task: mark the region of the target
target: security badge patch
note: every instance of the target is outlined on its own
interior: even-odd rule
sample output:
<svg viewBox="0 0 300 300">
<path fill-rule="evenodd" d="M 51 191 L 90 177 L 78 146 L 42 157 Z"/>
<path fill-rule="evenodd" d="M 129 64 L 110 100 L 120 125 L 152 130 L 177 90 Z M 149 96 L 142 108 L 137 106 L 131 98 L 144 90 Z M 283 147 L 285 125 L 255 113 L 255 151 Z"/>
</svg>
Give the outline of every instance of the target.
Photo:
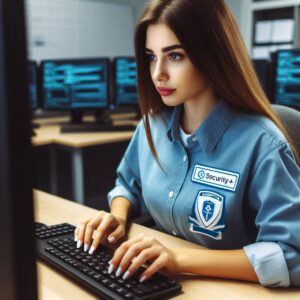
<svg viewBox="0 0 300 300">
<path fill-rule="evenodd" d="M 219 188 L 233 192 L 237 191 L 236 190 L 240 175 L 239 173 L 214 168 L 202 165 L 199 165 L 195 164 L 192 176 L 192 181 L 198 183 Z"/>
<path fill-rule="evenodd" d="M 215 239 L 218 240 L 222 239 L 222 233 L 225 229 L 225 200 L 224 196 L 214 192 L 210 191 L 200 190 L 198 194 L 194 203 L 191 216 L 189 216 L 190 226 L 190 231 L 194 233 L 200 233 Z"/>
</svg>

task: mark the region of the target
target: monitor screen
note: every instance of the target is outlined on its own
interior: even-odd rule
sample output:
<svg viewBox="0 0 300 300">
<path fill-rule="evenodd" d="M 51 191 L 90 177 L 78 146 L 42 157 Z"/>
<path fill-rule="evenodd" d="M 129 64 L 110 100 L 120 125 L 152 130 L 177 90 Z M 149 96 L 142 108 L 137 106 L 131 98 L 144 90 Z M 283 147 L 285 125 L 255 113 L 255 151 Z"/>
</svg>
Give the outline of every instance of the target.
<svg viewBox="0 0 300 300">
<path fill-rule="evenodd" d="M 105 58 L 101 58 L 97 59 L 85 59 L 63 60 L 50 60 L 42 62 L 42 82 L 43 108 L 59 110 L 64 109 L 87 109 L 106 108 L 109 104 L 109 59 Z"/>
<path fill-rule="evenodd" d="M 292 107 L 300 109 L 300 49 L 297 50 L 281 50 L 277 52 L 276 59 L 276 68 L 275 91 L 275 103 Z"/>
<path fill-rule="evenodd" d="M 38 84 L 37 67 L 37 63 L 33 61 L 30 61 L 28 64 L 28 75 L 29 95 L 29 101 L 30 107 L 33 111 L 34 110 L 38 108 Z"/>
<path fill-rule="evenodd" d="M 114 59 L 114 92 L 115 104 L 116 106 L 129 105 L 135 105 L 138 103 L 137 82 L 137 77 L 136 62 L 134 57 L 119 57 Z"/>
</svg>

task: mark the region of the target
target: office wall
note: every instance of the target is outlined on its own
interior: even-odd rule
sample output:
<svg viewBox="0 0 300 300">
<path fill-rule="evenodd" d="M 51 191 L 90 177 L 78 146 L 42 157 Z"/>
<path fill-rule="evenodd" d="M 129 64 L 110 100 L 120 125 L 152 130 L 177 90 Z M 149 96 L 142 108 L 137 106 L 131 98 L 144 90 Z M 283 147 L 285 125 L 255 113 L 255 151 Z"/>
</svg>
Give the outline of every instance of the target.
<svg viewBox="0 0 300 300">
<path fill-rule="evenodd" d="M 135 17 L 135 12 L 131 5 L 125 0 L 106 1 L 92 0 L 26 0 L 27 30 L 29 58 L 37 61 L 49 58 L 62 58 L 91 57 L 108 56 L 133 55 L 133 36 Z"/>
<path fill-rule="evenodd" d="M 135 22 L 149 0 L 25 0 L 28 18 L 28 35 L 29 59 L 38 60 L 52 58 L 105 56 L 134 55 L 133 42 L 133 37 Z M 226 0 L 237 19 L 243 34 L 248 31 L 242 27 L 248 24 L 242 24 L 242 1 L 238 0 Z"/>
<path fill-rule="evenodd" d="M 226 0 L 226 2 L 229 6 L 234 14 L 239 24 L 241 21 L 242 5 L 244 0 Z M 141 12 L 149 0 L 127 0 L 129 4 L 133 7 L 134 10 L 136 15 L 138 16 Z"/>
</svg>

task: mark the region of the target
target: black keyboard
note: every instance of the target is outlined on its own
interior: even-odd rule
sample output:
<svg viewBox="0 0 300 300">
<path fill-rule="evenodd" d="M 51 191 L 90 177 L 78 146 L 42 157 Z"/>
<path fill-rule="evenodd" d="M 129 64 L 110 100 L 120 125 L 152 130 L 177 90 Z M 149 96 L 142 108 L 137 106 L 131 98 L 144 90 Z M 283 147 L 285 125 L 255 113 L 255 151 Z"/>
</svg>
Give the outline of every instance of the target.
<svg viewBox="0 0 300 300">
<path fill-rule="evenodd" d="M 77 124 L 79 125 L 74 124 L 66 125 L 61 126 L 61 133 L 76 133 L 95 132 L 107 132 L 128 131 L 134 131 L 137 127 L 133 125 L 111 125 L 92 123 L 84 123 L 82 124 Z"/>
<path fill-rule="evenodd" d="M 47 226 L 40 223 L 36 223 L 37 255 L 39 258 L 45 261 L 84 285 L 103 299 L 167 299 L 181 292 L 181 285 L 174 280 L 165 276 L 159 272 L 155 274 L 149 279 L 141 284 L 139 278 L 145 268 L 141 267 L 132 277 L 125 280 L 121 277 L 116 277 L 115 273 L 108 274 L 108 263 L 112 257 L 112 253 L 110 249 L 102 245 L 91 255 L 81 249 L 77 249 L 74 240 L 74 233 L 75 227 L 69 224 L 65 223 L 52 226 Z"/>
</svg>

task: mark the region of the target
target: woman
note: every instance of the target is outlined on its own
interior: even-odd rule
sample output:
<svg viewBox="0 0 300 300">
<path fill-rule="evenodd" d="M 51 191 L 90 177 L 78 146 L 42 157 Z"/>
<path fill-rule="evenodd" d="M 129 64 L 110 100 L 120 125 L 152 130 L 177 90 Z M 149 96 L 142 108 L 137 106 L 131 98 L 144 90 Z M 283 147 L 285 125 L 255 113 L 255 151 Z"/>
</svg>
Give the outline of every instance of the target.
<svg viewBox="0 0 300 300">
<path fill-rule="evenodd" d="M 108 195 L 112 213 L 101 211 L 98 216 L 79 225 L 74 233 L 78 248 L 82 246 L 92 254 L 104 238 L 113 243 L 123 237 L 129 215 L 150 212 L 158 227 L 169 233 L 204 246 L 209 249 L 168 249 L 155 239 L 143 235 L 124 242 L 115 252 L 109 267 L 109 273 L 116 271 L 117 276 L 129 277 L 145 262 L 151 263 L 139 280 L 146 280 L 159 270 L 170 274 L 181 273 L 191 273 L 206 276 L 236 279 L 257 282 L 264 286 L 277 287 L 300 286 L 300 238 L 298 233 L 300 228 L 300 172 L 296 160 L 296 150 L 277 116 L 272 109 L 259 84 L 233 17 L 223 0 L 154 0 L 149 3 L 137 25 L 135 42 L 141 110 L 143 117 L 118 168 L 116 186 Z"/>
</svg>

